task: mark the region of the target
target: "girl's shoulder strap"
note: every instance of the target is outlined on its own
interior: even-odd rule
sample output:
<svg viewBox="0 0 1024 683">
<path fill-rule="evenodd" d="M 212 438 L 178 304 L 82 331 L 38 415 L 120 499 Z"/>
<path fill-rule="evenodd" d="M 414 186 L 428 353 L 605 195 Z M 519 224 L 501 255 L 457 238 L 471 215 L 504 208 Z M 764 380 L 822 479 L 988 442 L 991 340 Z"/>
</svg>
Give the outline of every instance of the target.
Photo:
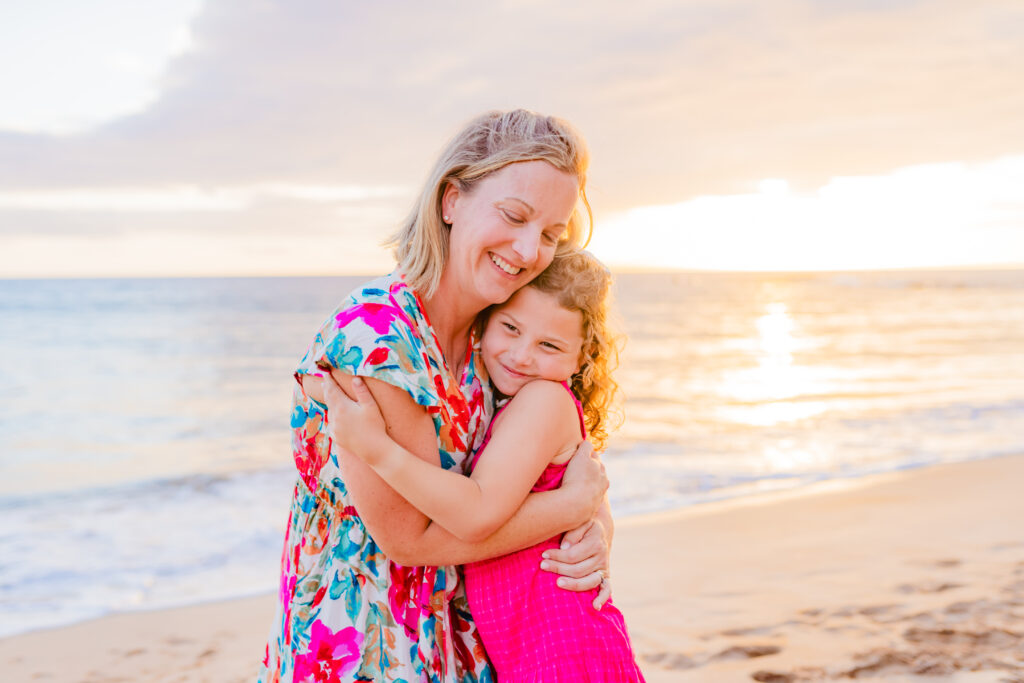
<svg viewBox="0 0 1024 683">
<path fill-rule="evenodd" d="M 574 393 L 568 381 L 563 381 L 562 385 L 572 398 L 576 407 L 580 426 L 581 434 L 585 440 L 587 437 L 587 432 L 584 417 L 583 407 L 580 401 Z"/>
</svg>

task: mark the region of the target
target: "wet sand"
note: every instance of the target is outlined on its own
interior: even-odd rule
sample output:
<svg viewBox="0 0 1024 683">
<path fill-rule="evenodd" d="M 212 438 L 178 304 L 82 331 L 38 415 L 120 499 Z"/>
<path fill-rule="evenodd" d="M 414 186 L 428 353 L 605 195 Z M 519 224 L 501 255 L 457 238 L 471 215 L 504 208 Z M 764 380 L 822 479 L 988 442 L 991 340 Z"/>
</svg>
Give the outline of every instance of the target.
<svg viewBox="0 0 1024 683">
<path fill-rule="evenodd" d="M 649 682 L 803 681 L 869 679 L 892 681 L 1024 682 L 1024 455 L 821 484 L 801 491 L 708 504 L 673 513 L 626 520 L 617 525 L 613 562 L 614 599 L 626 616 L 640 661 Z M 177 609 L 116 615 L 84 623 L 0 640 L 0 661 L 4 681 L 253 681 L 273 609 L 273 595 Z"/>
</svg>

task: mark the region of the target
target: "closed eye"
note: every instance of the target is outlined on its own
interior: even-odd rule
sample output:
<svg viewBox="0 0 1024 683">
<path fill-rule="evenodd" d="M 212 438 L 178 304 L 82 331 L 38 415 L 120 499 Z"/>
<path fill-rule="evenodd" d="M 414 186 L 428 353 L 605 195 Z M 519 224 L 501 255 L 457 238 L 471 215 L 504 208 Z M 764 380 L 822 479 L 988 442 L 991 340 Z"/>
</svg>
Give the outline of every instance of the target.
<svg viewBox="0 0 1024 683">
<path fill-rule="evenodd" d="M 550 342 L 544 341 L 545 342 L 541 342 L 541 345 L 546 347 L 555 351 L 561 351 L 562 349 L 558 346 Z"/>
<path fill-rule="evenodd" d="M 510 323 L 506 322 L 502 322 L 501 324 L 510 332 L 514 333 L 518 332 L 518 328 L 514 325 Z"/>
<path fill-rule="evenodd" d="M 503 209 L 501 211 L 505 218 L 511 223 L 517 225 L 521 225 L 525 223 L 525 220 L 519 216 L 507 210 Z"/>
</svg>

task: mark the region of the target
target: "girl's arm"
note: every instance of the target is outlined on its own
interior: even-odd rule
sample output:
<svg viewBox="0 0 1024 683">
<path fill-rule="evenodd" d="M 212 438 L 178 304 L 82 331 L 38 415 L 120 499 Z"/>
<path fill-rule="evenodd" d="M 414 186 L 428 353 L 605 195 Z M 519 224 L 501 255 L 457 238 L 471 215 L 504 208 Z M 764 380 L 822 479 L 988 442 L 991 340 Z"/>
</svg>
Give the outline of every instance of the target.
<svg viewBox="0 0 1024 683">
<path fill-rule="evenodd" d="M 461 540 L 477 543 L 487 538 L 508 521 L 524 501 L 543 470 L 557 456 L 562 462 L 572 454 L 580 440 L 577 412 L 571 398 L 562 386 L 554 382 L 534 381 L 524 387 L 494 420 L 486 453 L 469 478 L 459 473 L 431 465 L 398 444 L 388 435 L 386 425 L 373 398 L 360 378 L 354 378 L 355 402 L 343 396 L 334 396 L 329 425 L 333 444 L 359 457 L 401 495 L 432 520 Z"/>
<path fill-rule="evenodd" d="M 346 485 L 359 514 L 375 541 L 392 561 L 409 566 L 457 564 L 491 558 L 530 546 L 561 532 L 580 526 L 593 517 L 608 485 L 600 461 L 585 456 L 573 458 L 561 489 L 531 494 L 508 523 L 481 543 L 469 543 L 456 538 L 428 519 L 393 489 L 367 465 L 350 453 L 343 450 L 338 454 Z M 439 468 L 436 433 L 431 418 L 404 390 L 373 378 L 362 378 L 388 425 L 388 434 L 400 445 L 419 458 Z M 329 415 L 338 403 L 324 393 L 324 386 L 332 391 L 353 393 L 352 377 L 334 370 L 322 384 L 312 378 L 304 378 L 303 389 L 315 400 L 326 400 Z M 598 584 L 600 578 L 595 576 L 573 583 L 573 590 L 586 590 Z M 608 550 L 606 546 L 597 551 L 607 565 Z"/>
<path fill-rule="evenodd" d="M 464 564 L 508 554 L 546 540 L 562 531 L 547 532 L 551 523 L 544 515 L 558 512 L 558 508 L 575 495 L 565 488 L 575 462 L 588 463 L 582 467 L 589 468 L 594 461 L 587 453 L 574 456 L 561 488 L 551 491 L 531 493 L 516 514 L 496 532 L 479 543 L 470 543 L 457 538 L 438 524 L 430 524 L 415 547 L 403 549 L 397 562 L 416 565 Z M 600 584 L 601 576 L 597 571 L 608 566 L 610 547 L 604 543 L 604 534 L 597 533 L 590 538 L 585 537 L 568 551 L 578 560 L 574 563 L 570 561 L 559 566 L 552 566 L 547 570 L 560 575 L 559 585 L 574 591 L 588 590 Z M 594 520 L 589 518 L 572 528 L 588 529 Z M 570 494 L 565 500 L 554 495 L 563 492 Z"/>
</svg>

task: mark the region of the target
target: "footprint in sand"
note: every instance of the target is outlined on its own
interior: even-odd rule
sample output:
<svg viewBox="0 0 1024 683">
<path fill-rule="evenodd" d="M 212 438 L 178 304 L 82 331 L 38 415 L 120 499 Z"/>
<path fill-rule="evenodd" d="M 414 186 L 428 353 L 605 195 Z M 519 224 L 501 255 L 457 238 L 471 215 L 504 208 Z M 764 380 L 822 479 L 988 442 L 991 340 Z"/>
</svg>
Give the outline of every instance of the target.
<svg viewBox="0 0 1024 683">
<path fill-rule="evenodd" d="M 758 626 L 756 627 L 745 627 L 729 629 L 721 631 L 719 635 L 730 637 L 758 635 L 768 635 L 772 633 L 773 627 L 771 626 Z"/>
<path fill-rule="evenodd" d="M 1010 541 L 1008 542 L 1000 543 L 990 546 L 990 550 L 997 551 L 1013 550 L 1015 549 L 1024 548 L 1024 543 L 1017 541 Z"/>
<path fill-rule="evenodd" d="M 832 611 L 829 616 L 833 617 L 848 618 L 852 616 L 858 612 L 858 608 L 851 606 L 845 606 L 838 609 Z"/>
<path fill-rule="evenodd" d="M 998 650 L 1008 650 L 1021 642 L 1024 638 L 1021 634 L 1002 629 L 986 629 L 977 631 L 959 630 L 951 628 L 927 629 L 915 627 L 911 627 L 904 632 L 903 636 L 907 641 L 918 644 L 941 645 L 959 644 L 974 647 L 981 646 Z"/>
<path fill-rule="evenodd" d="M 837 675 L 848 678 L 857 678 L 865 674 L 869 675 L 887 673 L 903 672 L 926 675 L 947 675 L 953 672 L 947 663 L 942 660 L 941 655 L 931 656 L 924 660 L 916 653 L 904 652 L 882 649 L 866 652 L 855 656 L 863 662 L 847 670 L 841 671 Z"/>
<path fill-rule="evenodd" d="M 907 617 L 907 620 L 913 622 L 923 625 L 936 625 L 940 623 L 939 617 L 935 613 L 926 611 L 924 612 L 918 612 Z"/>
<path fill-rule="evenodd" d="M 757 671 L 751 675 L 751 679 L 764 683 L 791 683 L 797 679 L 791 674 L 768 671 Z"/>
<path fill-rule="evenodd" d="M 983 598 L 973 601 L 963 601 L 955 602 L 949 605 L 944 609 L 944 613 L 956 617 L 961 621 L 966 617 L 971 617 L 993 615 L 998 615 L 1006 612 L 1007 604 L 1002 602 L 994 602 L 987 599 Z"/>
<path fill-rule="evenodd" d="M 712 660 L 723 660 L 746 659 L 755 658 L 780 653 L 782 648 L 774 645 L 746 645 L 744 646 L 732 646 L 712 656 Z"/>
<path fill-rule="evenodd" d="M 963 584 L 949 582 L 928 581 L 917 584 L 902 584 L 896 587 L 896 591 L 905 594 L 931 594 L 943 592 L 963 587 Z"/>
<path fill-rule="evenodd" d="M 177 636 L 171 636 L 164 639 L 163 643 L 167 645 L 183 645 L 190 644 L 195 641 L 188 638 Z"/>
<path fill-rule="evenodd" d="M 953 558 L 949 558 L 945 559 L 941 559 L 930 562 L 930 566 L 938 568 L 951 568 L 960 566 L 963 562 L 959 559 Z"/>
<path fill-rule="evenodd" d="M 958 558 L 936 558 L 932 559 L 910 559 L 907 564 L 918 567 L 923 567 L 933 569 L 946 569 L 958 567 L 963 565 L 964 561 Z"/>
<path fill-rule="evenodd" d="M 861 608 L 857 611 L 860 614 L 868 617 L 875 618 L 889 616 L 893 611 L 905 606 L 901 604 L 884 604 L 882 605 L 873 605 Z"/>
<path fill-rule="evenodd" d="M 643 659 L 662 668 L 674 670 L 680 670 L 693 668 L 698 665 L 694 660 L 682 653 L 676 652 L 660 652 L 643 655 Z"/>
</svg>

